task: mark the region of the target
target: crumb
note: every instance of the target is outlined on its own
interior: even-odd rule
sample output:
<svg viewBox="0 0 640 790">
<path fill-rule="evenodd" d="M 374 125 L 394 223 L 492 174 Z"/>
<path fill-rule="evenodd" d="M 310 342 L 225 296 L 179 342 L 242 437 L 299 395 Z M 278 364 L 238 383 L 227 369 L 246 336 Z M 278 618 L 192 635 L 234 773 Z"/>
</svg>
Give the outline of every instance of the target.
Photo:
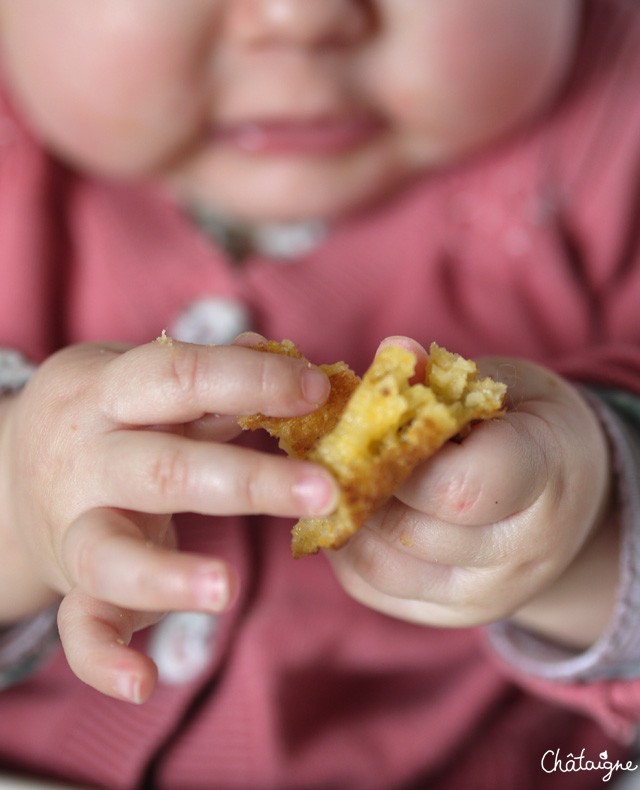
<svg viewBox="0 0 640 790">
<path fill-rule="evenodd" d="M 156 338 L 155 342 L 160 345 L 164 345 L 173 346 L 173 339 L 167 334 L 166 329 L 163 329 L 160 336 Z"/>
<path fill-rule="evenodd" d="M 407 534 L 403 532 L 400 536 L 400 543 L 405 547 L 409 548 L 413 548 L 414 544 L 413 542 Z"/>
</svg>

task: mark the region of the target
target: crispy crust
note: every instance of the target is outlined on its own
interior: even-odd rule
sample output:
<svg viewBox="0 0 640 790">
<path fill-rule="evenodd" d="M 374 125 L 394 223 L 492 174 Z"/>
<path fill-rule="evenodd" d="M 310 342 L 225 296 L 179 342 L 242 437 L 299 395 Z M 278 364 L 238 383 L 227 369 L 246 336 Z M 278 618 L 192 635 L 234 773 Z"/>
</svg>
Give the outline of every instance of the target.
<svg viewBox="0 0 640 790">
<path fill-rule="evenodd" d="M 506 387 L 489 378 L 479 379 L 476 364 L 433 343 L 430 350 L 424 383 L 409 383 L 414 375 L 416 359 L 412 353 L 402 347 L 386 347 L 377 356 L 361 381 L 343 362 L 321 367 L 328 375 L 332 385 L 331 393 L 325 405 L 308 416 L 291 418 L 273 418 L 257 415 L 239 419 L 240 427 L 254 430 L 260 428 L 279 438 L 281 448 L 296 458 L 306 458 L 324 465 L 339 482 L 341 493 L 337 509 L 327 518 L 301 519 L 292 530 L 292 553 L 296 558 L 317 552 L 319 548 L 340 548 L 390 496 L 415 468 L 474 421 L 490 419 L 503 412 Z M 268 341 L 255 347 L 269 353 L 280 353 L 300 359 L 306 359 L 290 341 Z"/>
<path fill-rule="evenodd" d="M 290 456 L 300 459 L 307 458 L 320 437 L 333 430 L 349 399 L 360 382 L 359 378 L 343 361 L 330 365 L 319 365 L 330 379 L 331 387 L 329 396 L 324 405 L 308 415 L 292 418 L 269 417 L 261 414 L 257 414 L 238 419 L 241 428 L 250 430 L 263 429 L 279 439 L 279 446 Z M 285 355 L 297 359 L 308 361 L 291 341 L 285 339 L 282 343 L 271 340 L 253 346 L 258 350 Z"/>
</svg>

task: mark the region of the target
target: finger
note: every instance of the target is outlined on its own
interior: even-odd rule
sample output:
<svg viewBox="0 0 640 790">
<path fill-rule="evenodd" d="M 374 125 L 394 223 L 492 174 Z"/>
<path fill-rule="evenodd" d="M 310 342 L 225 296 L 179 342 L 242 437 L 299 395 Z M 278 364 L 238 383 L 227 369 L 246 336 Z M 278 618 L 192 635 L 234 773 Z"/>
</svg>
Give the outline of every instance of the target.
<svg viewBox="0 0 640 790">
<path fill-rule="evenodd" d="M 515 556 L 522 558 L 526 553 L 532 559 L 544 550 L 536 544 L 526 552 L 521 545 L 523 528 L 522 517 L 517 521 L 511 518 L 495 523 L 484 525 L 463 525 L 449 523 L 410 508 L 396 500 L 392 500 L 387 507 L 367 522 L 366 530 L 375 533 L 392 548 L 403 554 L 440 566 L 446 565 L 470 568 L 489 568 L 512 562 Z M 531 519 L 536 516 L 532 512 Z"/>
<path fill-rule="evenodd" d="M 104 411 L 112 420 L 126 424 L 143 425 L 177 422 L 190 422 L 210 413 L 236 415 L 260 412 L 272 416 L 294 416 L 308 413 L 323 403 L 331 390 L 326 374 L 305 361 L 253 350 L 240 345 L 218 346 L 189 344 L 167 340 L 138 347 L 110 360 L 104 368 L 101 386 Z"/>
<path fill-rule="evenodd" d="M 133 632 L 159 618 L 140 617 L 133 612 L 93 599 L 77 587 L 66 595 L 61 604 L 58 615 L 58 625 L 61 641 L 68 663 L 77 677 L 100 692 L 116 698 L 136 703 L 142 703 L 150 696 L 157 682 L 157 670 L 151 659 L 127 646 Z"/>
<path fill-rule="evenodd" d="M 462 443 L 446 445 L 397 492 L 400 498 L 412 507 L 437 516 L 448 522 L 466 524 L 485 524 L 504 519 L 528 508 L 541 495 L 565 504 L 580 491 L 589 491 L 591 495 L 574 504 L 588 510 L 592 501 L 600 501 L 606 488 L 606 463 L 594 464 L 592 459 L 607 458 L 607 448 L 603 432 L 595 415 L 577 390 L 552 372 L 527 362 L 488 359 L 481 362 L 482 373 L 507 382 L 509 407 L 504 416 L 475 426 Z M 584 475 L 579 484 L 575 475 Z M 585 512 L 585 521 L 593 517 Z"/>
<path fill-rule="evenodd" d="M 121 607 L 149 612 L 179 610 L 219 612 L 228 608 L 235 596 L 236 583 L 230 568 L 224 563 L 213 558 L 177 552 L 147 540 L 129 514 L 105 508 L 89 511 L 79 518 L 66 533 L 62 548 L 64 567 L 72 585 L 80 588 L 89 596 Z"/>
<path fill-rule="evenodd" d="M 475 590 L 470 583 L 472 576 L 468 571 L 450 566 L 429 563 L 409 557 L 397 550 L 390 550 L 379 537 L 373 533 L 355 543 L 351 542 L 338 552 L 327 554 L 330 562 L 344 589 L 354 598 L 368 607 L 397 618 L 438 626 L 465 626 L 479 623 L 485 615 L 477 590 L 475 596 L 469 596 L 469 590 Z"/>
<path fill-rule="evenodd" d="M 337 485 L 329 473 L 321 466 L 231 445 L 195 441 L 169 433 L 150 431 L 117 431 L 103 437 L 103 450 L 92 478 L 101 480 L 101 501 L 93 503 L 152 513 L 195 512 L 212 515 L 263 513 L 294 517 L 326 515 L 334 510 L 338 499 Z"/>
<path fill-rule="evenodd" d="M 347 576 L 352 582 L 356 578 L 365 581 L 369 587 L 392 597 L 409 600 L 413 599 L 438 603 L 444 603 L 450 600 L 453 576 L 456 570 L 452 565 L 426 561 L 422 558 L 412 556 L 398 546 L 390 545 L 383 535 L 365 525 L 336 556 L 336 562 L 331 563 L 341 571 L 341 577 Z"/>
<path fill-rule="evenodd" d="M 208 414 L 192 422 L 185 424 L 183 428 L 183 435 L 196 440 L 215 442 L 227 442 L 237 437 L 242 431 L 235 416 L 212 414 Z"/>
<path fill-rule="evenodd" d="M 486 568 L 465 567 L 425 560 L 408 554 L 399 547 L 390 546 L 383 536 L 365 527 L 341 550 L 326 554 L 343 586 L 349 594 L 366 605 L 390 615 L 428 624 L 461 627 L 489 622 L 507 615 L 528 598 L 538 582 L 538 576 L 534 573 L 529 580 L 526 570 L 528 566 L 524 561 L 512 565 Z M 500 589 L 501 595 L 496 595 L 496 589 Z"/>
<path fill-rule="evenodd" d="M 396 493 L 398 498 L 411 507 L 451 524 L 472 525 L 485 525 L 504 520 L 530 507 L 544 490 L 550 473 L 549 466 L 553 456 L 547 452 L 543 424 L 534 416 L 514 414 L 474 426 L 468 436 L 458 443 L 450 442 L 418 469 Z"/>
</svg>

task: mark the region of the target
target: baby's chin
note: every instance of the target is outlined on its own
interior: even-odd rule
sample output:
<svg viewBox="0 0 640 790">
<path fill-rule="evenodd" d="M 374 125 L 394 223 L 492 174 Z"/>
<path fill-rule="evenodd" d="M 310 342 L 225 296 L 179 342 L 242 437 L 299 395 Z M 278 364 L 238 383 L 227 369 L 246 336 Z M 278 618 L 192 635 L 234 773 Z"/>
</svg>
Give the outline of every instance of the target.
<svg viewBox="0 0 640 790">
<path fill-rule="evenodd" d="M 259 227 L 267 225 L 286 226 L 304 225 L 317 222 L 332 223 L 364 212 L 394 196 L 409 179 L 387 184 L 380 188 L 363 190 L 356 194 L 337 189 L 335 193 L 312 196 L 307 192 L 298 199 L 287 199 L 286 195 L 261 200 L 249 188 L 246 195 L 225 195 L 221 198 L 218 190 L 187 190 L 171 187 L 169 192 L 173 200 L 191 213 L 216 216 L 241 225 Z"/>
<path fill-rule="evenodd" d="M 413 168 L 381 146 L 372 146 L 367 149 L 342 157 L 259 158 L 222 156 L 201 159 L 173 171 L 167 181 L 175 200 L 184 205 L 199 205 L 223 216 L 231 217 L 240 222 L 290 224 L 319 220 L 331 222 L 385 200 L 414 176 Z"/>
</svg>

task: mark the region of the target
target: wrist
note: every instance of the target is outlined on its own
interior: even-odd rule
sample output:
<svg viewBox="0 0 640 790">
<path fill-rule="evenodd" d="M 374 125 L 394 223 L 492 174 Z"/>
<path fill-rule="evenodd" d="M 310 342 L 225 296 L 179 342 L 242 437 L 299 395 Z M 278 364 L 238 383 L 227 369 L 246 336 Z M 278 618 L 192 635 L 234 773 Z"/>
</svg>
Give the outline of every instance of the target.
<svg viewBox="0 0 640 790">
<path fill-rule="evenodd" d="M 557 644 L 572 650 L 583 650 L 596 643 L 609 626 L 615 606 L 620 579 L 620 520 L 617 508 L 611 508 L 601 520 L 582 548 L 567 568 L 553 583 L 513 614 L 510 619 L 513 623 Z"/>
</svg>

